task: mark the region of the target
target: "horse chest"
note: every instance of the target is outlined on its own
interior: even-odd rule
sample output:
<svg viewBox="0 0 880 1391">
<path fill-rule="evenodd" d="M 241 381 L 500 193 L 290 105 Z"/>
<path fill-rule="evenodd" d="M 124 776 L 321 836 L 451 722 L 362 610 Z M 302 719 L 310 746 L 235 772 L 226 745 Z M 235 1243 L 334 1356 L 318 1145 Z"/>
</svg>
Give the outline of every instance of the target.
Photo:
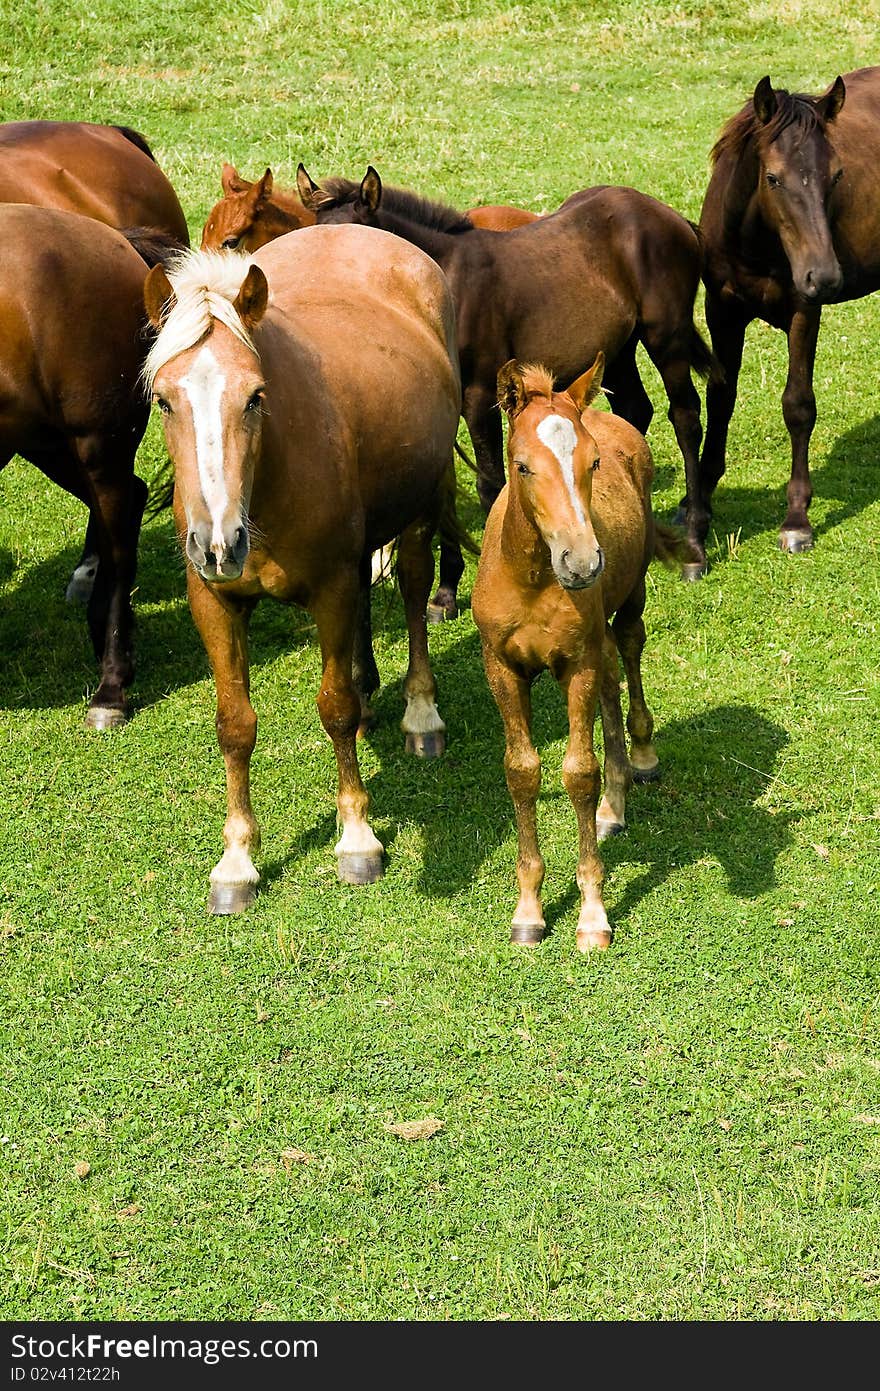
<svg viewBox="0 0 880 1391">
<path fill-rule="evenodd" d="M 591 614 L 586 614 L 566 595 L 563 602 L 537 603 L 529 614 L 524 614 L 506 638 L 505 655 L 512 666 L 533 672 L 548 670 L 558 679 L 563 671 L 581 667 L 597 657 L 601 649 L 600 629 Z"/>
</svg>

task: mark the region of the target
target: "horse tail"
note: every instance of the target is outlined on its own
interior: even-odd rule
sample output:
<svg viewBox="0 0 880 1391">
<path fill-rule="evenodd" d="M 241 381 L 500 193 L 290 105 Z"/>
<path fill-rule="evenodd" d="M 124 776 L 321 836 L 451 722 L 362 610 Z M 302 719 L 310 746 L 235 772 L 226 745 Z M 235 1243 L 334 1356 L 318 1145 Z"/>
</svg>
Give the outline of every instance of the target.
<svg viewBox="0 0 880 1391">
<path fill-rule="evenodd" d="M 696 554 L 690 541 L 684 533 L 674 528 L 654 522 L 654 545 L 652 558 L 670 567 L 675 567 L 686 564 L 700 563 L 701 558 Z"/>
<path fill-rule="evenodd" d="M 175 236 L 157 227 L 134 226 L 120 229 L 121 233 L 151 269 L 157 264 L 167 265 L 177 254 L 188 249 L 185 243 Z"/>
<path fill-rule="evenodd" d="M 725 376 L 722 364 L 694 323 L 692 329 L 689 359 L 691 368 L 703 379 L 714 385 L 722 382 Z"/>
<path fill-rule="evenodd" d="M 475 461 L 471 459 L 469 455 L 461 448 L 457 441 L 454 441 L 454 448 L 455 452 L 458 456 L 472 472 L 476 475 L 478 471 Z"/>
<path fill-rule="evenodd" d="M 134 129 L 126 126 L 117 125 L 112 127 L 124 136 L 127 140 L 138 148 L 150 158 L 155 163 L 157 163 L 155 156 L 145 138 L 141 133 Z"/>
<path fill-rule="evenodd" d="M 154 518 L 172 507 L 174 492 L 174 475 L 173 466 L 169 458 L 164 463 L 149 484 L 148 498 L 144 511 L 144 519 L 150 519 Z"/>
</svg>

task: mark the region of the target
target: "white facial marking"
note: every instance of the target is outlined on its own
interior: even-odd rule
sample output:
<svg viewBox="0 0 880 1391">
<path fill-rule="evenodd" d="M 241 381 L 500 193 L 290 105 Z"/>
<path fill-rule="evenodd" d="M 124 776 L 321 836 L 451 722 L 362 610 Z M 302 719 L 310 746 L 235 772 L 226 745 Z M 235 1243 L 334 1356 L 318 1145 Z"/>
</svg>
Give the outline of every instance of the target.
<svg viewBox="0 0 880 1391">
<path fill-rule="evenodd" d="M 573 464 L 573 457 L 577 442 L 576 431 L 571 421 L 558 415 L 551 415 L 544 418 L 537 427 L 536 432 L 540 440 L 557 458 L 577 518 L 583 524 L 586 520 L 581 500 L 575 487 Z"/>
<path fill-rule="evenodd" d="M 203 497 L 213 523 L 212 545 L 223 548 L 222 520 L 229 501 L 223 469 L 223 437 L 221 403 L 226 384 L 226 378 L 210 348 L 206 346 L 198 355 L 180 383 L 189 400 L 193 415 L 197 464 Z"/>
</svg>

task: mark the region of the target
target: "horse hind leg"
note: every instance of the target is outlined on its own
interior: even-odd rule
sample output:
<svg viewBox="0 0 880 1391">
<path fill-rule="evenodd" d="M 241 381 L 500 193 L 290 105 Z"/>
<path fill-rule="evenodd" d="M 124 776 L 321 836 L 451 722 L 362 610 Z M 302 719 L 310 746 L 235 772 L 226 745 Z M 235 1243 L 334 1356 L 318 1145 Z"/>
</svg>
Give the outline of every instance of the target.
<svg viewBox="0 0 880 1391">
<path fill-rule="evenodd" d="M 453 460 L 448 469 L 442 486 L 443 500 L 439 524 L 440 545 L 439 550 L 439 577 L 437 589 L 427 606 L 427 621 L 433 624 L 458 617 L 457 590 L 465 568 L 460 539 L 461 534 L 456 508 L 457 479 Z"/>
<path fill-rule="evenodd" d="M 359 583 L 352 663 L 352 680 L 360 701 L 361 713 L 358 729 L 358 738 L 366 735 L 374 724 L 375 715 L 370 702 L 372 696 L 379 687 L 380 678 L 374 655 L 372 631 L 372 605 L 370 573 L 373 559 L 366 554 L 362 559 L 359 571 Z"/>
<path fill-rule="evenodd" d="M 400 536 L 397 571 L 405 612 L 409 642 L 409 662 L 404 684 L 406 707 L 402 721 L 406 751 L 425 757 L 439 756 L 445 749 L 445 725 L 436 707 L 436 686 L 428 654 L 426 618 L 426 603 L 434 575 L 432 540 L 435 527 L 431 520 L 421 519 L 408 527 Z"/>
<path fill-rule="evenodd" d="M 65 593 L 66 602 L 73 605 L 87 605 L 93 592 L 99 566 L 98 525 L 94 512 L 90 510 L 84 543 L 80 558 L 72 574 Z"/>
<path fill-rule="evenodd" d="M 633 777 L 632 768 L 627 755 L 620 695 L 619 664 L 618 649 L 612 633 L 606 625 L 603 647 L 603 668 L 599 695 L 605 756 L 604 769 L 604 794 L 596 812 L 597 839 L 601 841 L 625 830 L 626 799 Z"/>
<path fill-rule="evenodd" d="M 618 611 L 612 623 L 614 635 L 624 668 L 628 691 L 627 729 L 630 739 L 629 759 L 634 782 L 648 782 L 657 780 L 660 775 L 659 760 L 652 742 L 654 724 L 653 717 L 645 701 L 641 671 L 641 658 L 646 638 L 643 614 L 645 599 L 645 583 L 643 579 L 638 588 Z"/>
</svg>

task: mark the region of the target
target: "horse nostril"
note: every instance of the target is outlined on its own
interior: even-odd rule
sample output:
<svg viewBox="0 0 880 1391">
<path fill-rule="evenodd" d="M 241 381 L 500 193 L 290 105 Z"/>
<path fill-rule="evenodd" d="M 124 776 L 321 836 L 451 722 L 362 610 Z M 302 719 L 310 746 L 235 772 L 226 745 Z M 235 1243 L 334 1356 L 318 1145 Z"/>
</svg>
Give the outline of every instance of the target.
<svg viewBox="0 0 880 1391">
<path fill-rule="evenodd" d="M 217 563 L 215 555 L 213 551 L 209 550 L 205 552 L 205 565 L 217 567 Z"/>
<path fill-rule="evenodd" d="M 567 564 L 569 557 L 571 553 L 569 549 L 564 549 L 561 553 L 560 559 L 562 564 Z"/>
<path fill-rule="evenodd" d="M 237 552 L 244 548 L 246 541 L 246 532 L 244 526 L 239 526 L 235 532 L 233 540 L 233 552 Z"/>
</svg>

